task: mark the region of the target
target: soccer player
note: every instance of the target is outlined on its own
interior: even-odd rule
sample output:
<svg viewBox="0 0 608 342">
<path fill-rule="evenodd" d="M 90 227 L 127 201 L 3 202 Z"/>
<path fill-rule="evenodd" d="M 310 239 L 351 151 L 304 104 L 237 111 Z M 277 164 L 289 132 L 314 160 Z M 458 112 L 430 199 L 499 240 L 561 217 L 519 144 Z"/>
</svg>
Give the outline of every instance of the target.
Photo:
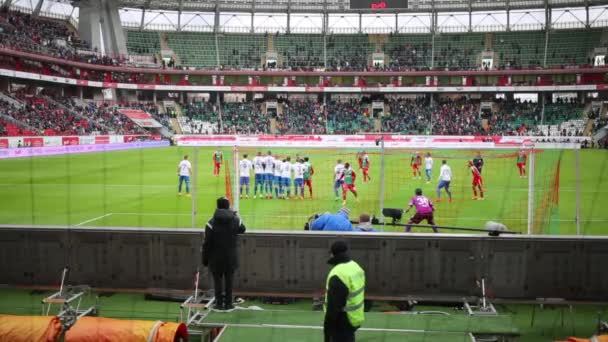
<svg viewBox="0 0 608 342">
<path fill-rule="evenodd" d="M 260 191 L 260 198 L 264 190 L 264 179 L 263 181 L 264 173 L 264 159 L 262 156 L 261 152 L 258 152 L 256 157 L 254 157 L 253 162 L 255 176 L 254 193 L 254 199 L 257 198 L 258 187 Z"/>
<path fill-rule="evenodd" d="M 279 157 L 280 156 L 276 155 L 274 157 L 274 187 L 275 197 L 278 198 L 282 192 L 281 175 L 282 174 L 281 169 L 283 162 Z"/>
<path fill-rule="evenodd" d="M 427 178 L 427 182 L 425 183 L 429 184 L 431 180 L 431 176 L 433 164 L 433 159 L 431 156 L 430 152 L 427 152 L 427 154 L 424 160 L 425 164 L 425 173 Z"/>
<path fill-rule="evenodd" d="M 518 153 L 517 160 L 517 166 L 519 170 L 520 179 L 521 178 L 525 178 L 526 176 L 526 172 L 525 168 L 527 160 L 527 156 L 524 150 L 520 150 Z"/>
<path fill-rule="evenodd" d="M 190 177 L 192 174 L 192 167 L 190 162 L 188 159 L 188 155 L 184 155 L 183 159 L 178 165 L 177 171 L 179 177 L 178 196 L 182 196 L 182 184 L 185 183 L 186 189 L 186 197 L 190 197 Z"/>
<path fill-rule="evenodd" d="M 221 165 L 223 161 L 223 154 L 220 150 L 216 150 L 213 155 L 214 169 L 214 176 L 219 176 L 220 170 Z"/>
<path fill-rule="evenodd" d="M 364 166 L 362 166 L 363 162 L 363 157 L 364 151 L 358 151 L 356 155 L 356 157 L 358 161 L 359 165 L 359 169 L 360 169 Z"/>
<path fill-rule="evenodd" d="M 448 194 L 449 202 L 452 203 L 452 197 L 449 188 L 452 176 L 451 168 L 447 165 L 447 161 L 443 159 L 442 165 L 440 169 L 439 182 L 437 189 L 437 202 L 441 201 L 441 188 L 445 188 L 446 193 Z"/>
<path fill-rule="evenodd" d="M 422 163 L 421 157 L 419 152 L 416 152 L 412 155 L 410 163 L 413 171 L 413 179 L 416 179 L 417 176 L 419 180 L 421 178 L 420 166 Z"/>
<path fill-rule="evenodd" d="M 343 182 L 342 187 L 342 197 L 343 201 L 342 205 L 345 206 L 346 204 L 346 197 L 349 190 L 354 196 L 358 203 L 356 185 L 355 187 L 356 174 L 352 168 L 351 168 L 349 163 L 345 163 L 344 168 L 339 180 Z"/>
<path fill-rule="evenodd" d="M 479 200 L 484 200 L 484 194 L 482 186 L 483 185 L 483 181 L 481 175 L 481 174 L 474 164 L 474 162 L 472 161 L 468 161 L 468 165 L 471 170 L 473 177 L 472 185 L 473 193 L 473 200 L 478 200 L 477 194 L 477 190 L 479 190 L 480 196 Z"/>
<path fill-rule="evenodd" d="M 438 234 L 438 230 L 435 224 L 434 219 L 434 208 L 432 202 L 426 197 L 422 195 L 422 189 L 419 188 L 415 190 L 415 196 L 410 200 L 408 208 L 406 209 L 404 213 L 408 213 L 410 209 L 414 206 L 416 207 L 416 214 L 412 217 L 410 219 L 406 225 L 406 232 L 410 232 L 411 228 L 411 224 L 418 224 L 424 220 L 426 220 L 429 225 L 431 225 L 434 232 Z"/>
<path fill-rule="evenodd" d="M 370 181 L 371 181 L 371 177 L 369 175 L 370 160 L 368 154 L 364 151 L 363 150 L 360 165 L 363 175 L 363 182 Z"/>
<path fill-rule="evenodd" d="M 249 198 L 250 188 L 250 172 L 252 169 L 253 165 L 250 160 L 247 159 L 248 155 L 244 154 L 243 158 L 240 162 L 240 198 L 243 198 L 243 187 L 246 186 L 246 193 L 245 198 Z"/>
<path fill-rule="evenodd" d="M 291 194 L 290 192 L 291 184 L 291 175 L 293 168 L 292 164 L 290 161 L 290 157 L 286 157 L 286 158 L 283 162 L 281 168 L 281 178 L 282 190 L 281 195 L 285 199 L 289 199 Z M 286 193 L 286 195 L 283 194 Z"/>
<path fill-rule="evenodd" d="M 294 178 L 294 198 L 304 199 L 304 178 L 305 166 L 299 158 L 293 166 Z M 299 198 L 298 195 L 298 189 L 299 191 Z"/>
<path fill-rule="evenodd" d="M 272 199 L 272 186 L 273 178 L 274 158 L 272 155 L 271 151 L 268 151 L 268 153 L 264 160 L 264 182 L 265 188 L 266 198 Z"/>
<path fill-rule="evenodd" d="M 476 167 L 480 174 L 482 173 L 482 169 L 484 164 L 484 161 L 482 157 L 480 152 L 477 152 L 477 154 L 473 161 L 474 166 Z"/>
<path fill-rule="evenodd" d="M 341 180 L 342 173 L 344 169 L 344 165 L 343 165 L 341 160 L 339 158 L 335 167 L 334 170 L 335 179 L 334 184 L 335 200 L 338 201 L 340 197 L 339 196 L 338 190 L 342 187 L 343 182 Z"/>
<path fill-rule="evenodd" d="M 306 187 L 308 187 L 309 193 L 311 200 L 313 197 L 312 180 L 312 176 L 314 173 L 314 169 L 312 165 L 309 161 L 309 157 L 305 157 L 304 160 L 305 171 L 304 174 L 304 183 Z"/>
</svg>

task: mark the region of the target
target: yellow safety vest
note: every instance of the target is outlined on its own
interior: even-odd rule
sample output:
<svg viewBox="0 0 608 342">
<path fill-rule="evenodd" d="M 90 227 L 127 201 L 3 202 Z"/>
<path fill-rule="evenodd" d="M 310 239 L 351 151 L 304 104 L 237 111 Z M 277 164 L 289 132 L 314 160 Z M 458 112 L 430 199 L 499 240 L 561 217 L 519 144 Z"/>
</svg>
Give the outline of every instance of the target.
<svg viewBox="0 0 608 342">
<path fill-rule="evenodd" d="M 327 276 L 326 285 L 326 294 L 329 289 L 329 284 L 330 280 L 333 276 L 337 276 L 346 286 L 349 292 L 345 306 L 343 310 L 347 315 L 348 320 L 353 327 L 360 327 L 364 320 L 364 302 L 365 280 L 365 271 L 354 261 L 349 261 L 349 262 L 339 264 L 333 267 Z M 325 300 L 324 311 L 326 311 L 327 303 L 327 294 Z"/>
</svg>

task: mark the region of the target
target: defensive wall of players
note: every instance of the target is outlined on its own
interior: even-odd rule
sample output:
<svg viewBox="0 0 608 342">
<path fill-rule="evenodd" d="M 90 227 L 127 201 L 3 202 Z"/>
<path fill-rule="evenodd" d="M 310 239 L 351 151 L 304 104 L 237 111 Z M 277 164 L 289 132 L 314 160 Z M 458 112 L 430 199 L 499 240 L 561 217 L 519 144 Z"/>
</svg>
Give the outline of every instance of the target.
<svg viewBox="0 0 608 342">
<path fill-rule="evenodd" d="M 559 298 L 575 301 L 608 301 L 608 277 L 603 262 L 608 256 L 606 248 L 607 237 L 558 236 L 498 236 L 451 234 L 353 233 L 256 231 L 244 234 L 239 241 L 240 267 L 235 278 L 235 288 L 240 294 L 303 297 L 319 296 L 324 286 L 329 247 L 335 240 L 345 240 L 351 246 L 353 258 L 363 266 L 367 273 L 366 294 L 368 298 L 423 299 L 456 301 L 481 296 L 477 283 L 484 279 L 489 295 L 498 299 L 535 300 L 539 298 Z M 0 263 L 0 283 L 15 286 L 54 286 L 61 271 L 66 266 L 70 267 L 69 284 L 83 284 L 102 289 L 170 289 L 188 291 L 193 287 L 193 276 L 198 269 L 207 272 L 201 265 L 201 247 L 204 233 L 202 229 L 85 228 L 0 226 L 0 256 L 5 262 Z M 201 274 L 201 288 L 210 288 L 206 274 Z"/>
</svg>

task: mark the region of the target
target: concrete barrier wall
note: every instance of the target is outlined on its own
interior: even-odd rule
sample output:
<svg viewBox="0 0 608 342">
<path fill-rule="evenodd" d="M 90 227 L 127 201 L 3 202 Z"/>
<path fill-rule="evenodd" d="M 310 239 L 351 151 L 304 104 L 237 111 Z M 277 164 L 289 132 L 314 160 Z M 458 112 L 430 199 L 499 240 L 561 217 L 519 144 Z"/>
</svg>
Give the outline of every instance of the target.
<svg viewBox="0 0 608 342">
<path fill-rule="evenodd" d="M 352 250 L 352 257 L 366 269 L 368 295 L 377 297 L 450 299 L 479 295 L 475 282 L 485 277 L 491 296 L 508 299 L 562 298 L 572 300 L 608 300 L 608 273 L 604 264 L 608 257 L 608 237 L 536 236 L 506 236 L 497 238 L 481 235 L 421 234 L 341 234 L 302 232 L 256 232 L 243 235 L 240 239 L 240 267 L 237 273 L 235 288 L 241 292 L 309 296 L 322 291 L 328 267 L 329 247 L 335 240 L 346 239 Z M 45 227 L 15 227 L 1 226 L 0 231 L 0 285 L 58 285 L 61 270 L 66 265 L 70 266 L 69 284 L 88 284 L 93 287 L 139 289 L 154 288 L 189 290 L 193 287 L 193 276 L 201 260 L 202 231 L 183 229 L 76 229 Z M 210 288 L 211 281 L 204 269 L 201 281 L 202 288 Z"/>
</svg>

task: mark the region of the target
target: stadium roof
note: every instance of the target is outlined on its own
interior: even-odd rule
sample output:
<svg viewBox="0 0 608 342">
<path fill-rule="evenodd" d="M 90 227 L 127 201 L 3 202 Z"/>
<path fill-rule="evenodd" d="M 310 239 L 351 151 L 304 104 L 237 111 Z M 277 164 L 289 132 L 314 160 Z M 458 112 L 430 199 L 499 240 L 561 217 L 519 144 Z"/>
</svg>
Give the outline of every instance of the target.
<svg viewBox="0 0 608 342">
<path fill-rule="evenodd" d="M 261 11 L 270 12 L 291 10 L 298 12 L 306 12 L 335 11 L 346 12 L 351 11 L 349 0 L 118 0 L 122 7 L 165 10 L 200 11 L 213 11 L 217 8 L 222 11 Z M 579 7 L 589 5 L 604 5 L 607 1 L 593 0 L 460 0 L 409 0 L 406 9 L 399 9 L 383 10 L 390 12 L 428 12 L 433 10 L 440 11 L 473 11 L 516 9 L 528 9 L 550 7 Z"/>
</svg>

